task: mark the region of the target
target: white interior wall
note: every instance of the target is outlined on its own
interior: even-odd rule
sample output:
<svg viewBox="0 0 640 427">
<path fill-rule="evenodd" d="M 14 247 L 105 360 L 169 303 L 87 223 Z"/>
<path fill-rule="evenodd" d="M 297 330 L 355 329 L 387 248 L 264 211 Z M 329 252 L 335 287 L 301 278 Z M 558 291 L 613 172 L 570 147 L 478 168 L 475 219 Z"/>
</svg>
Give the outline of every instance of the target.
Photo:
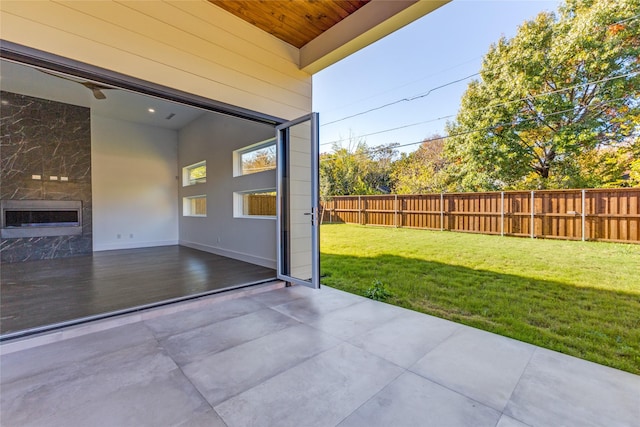
<svg viewBox="0 0 640 427">
<path fill-rule="evenodd" d="M 182 202 L 179 207 L 180 211 L 179 228 L 180 244 L 202 250 L 238 259 L 272 268 L 276 266 L 276 219 L 234 218 L 233 211 L 234 203 L 233 192 L 261 189 L 275 188 L 276 179 L 274 170 L 243 176 L 233 177 L 233 151 L 275 136 L 275 129 L 270 126 L 228 116 L 212 113 L 208 113 L 180 130 L 178 153 L 180 169 L 204 160 L 207 162 L 207 182 L 184 187 L 180 183 L 179 192 L 180 201 L 184 197 L 207 194 L 207 217 L 182 217 Z"/>
<path fill-rule="evenodd" d="M 139 247 L 169 245 L 178 243 L 178 165 L 177 155 L 178 133 L 174 131 L 100 116 L 92 114 L 91 120 L 92 142 L 93 239 L 94 251 Z"/>
</svg>

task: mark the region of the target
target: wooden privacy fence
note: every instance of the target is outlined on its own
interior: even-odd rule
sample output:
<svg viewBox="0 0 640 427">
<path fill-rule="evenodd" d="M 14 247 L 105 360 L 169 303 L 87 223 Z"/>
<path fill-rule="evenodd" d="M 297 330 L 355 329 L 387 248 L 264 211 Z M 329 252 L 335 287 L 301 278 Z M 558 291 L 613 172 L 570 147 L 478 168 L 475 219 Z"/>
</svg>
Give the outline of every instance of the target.
<svg viewBox="0 0 640 427">
<path fill-rule="evenodd" d="M 270 216 L 276 216 L 276 195 L 270 193 L 268 194 L 247 194 L 244 206 L 245 211 L 244 215 Z"/>
<path fill-rule="evenodd" d="M 528 237 L 640 243 L 640 188 L 620 189 L 553 190 L 468 193 L 453 193 L 410 195 L 354 196 L 338 196 L 323 204 L 323 222 L 403 227 Z"/>
</svg>

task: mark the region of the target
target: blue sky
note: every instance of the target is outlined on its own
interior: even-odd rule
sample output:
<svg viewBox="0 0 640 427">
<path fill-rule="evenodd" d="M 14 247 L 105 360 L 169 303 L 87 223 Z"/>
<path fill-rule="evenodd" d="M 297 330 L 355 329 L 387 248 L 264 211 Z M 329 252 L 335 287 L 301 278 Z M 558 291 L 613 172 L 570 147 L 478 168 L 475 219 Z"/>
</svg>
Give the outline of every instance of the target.
<svg viewBox="0 0 640 427">
<path fill-rule="evenodd" d="M 411 101 L 403 101 L 391 106 L 344 120 L 343 118 L 399 100 L 425 94 L 431 89 L 474 74 L 480 70 L 482 58 L 490 46 L 502 36 L 512 37 L 524 20 L 533 18 L 539 11 L 557 9 L 559 1 L 515 0 L 478 1 L 474 0 L 455 0 L 441 8 L 320 72 L 314 76 L 313 110 L 320 113 L 320 135 L 321 151 L 330 151 L 332 141 L 345 140 L 340 143 L 346 148 L 350 134 L 356 137 L 409 125 L 416 125 L 363 137 L 369 147 L 394 142 L 402 144 L 418 142 L 437 133 L 444 134 L 445 119 L 437 120 L 443 117 L 456 114 L 461 97 L 470 79 L 435 90 L 425 97 Z M 418 143 L 401 150 L 414 151 Z"/>
</svg>

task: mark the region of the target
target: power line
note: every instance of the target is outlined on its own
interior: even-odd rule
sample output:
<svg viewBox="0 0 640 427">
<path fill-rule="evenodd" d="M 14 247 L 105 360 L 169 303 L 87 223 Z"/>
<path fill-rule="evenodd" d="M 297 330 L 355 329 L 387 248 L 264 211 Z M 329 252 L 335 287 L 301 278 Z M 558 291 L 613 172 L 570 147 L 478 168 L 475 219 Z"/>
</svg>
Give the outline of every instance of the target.
<svg viewBox="0 0 640 427">
<path fill-rule="evenodd" d="M 400 126 L 393 128 L 383 130 L 361 135 L 354 137 L 331 141 L 320 144 L 320 146 L 323 146 L 332 144 L 336 144 L 353 138 L 356 139 L 388 132 L 406 128 L 419 125 L 442 120 L 450 118 L 455 117 L 455 113 L 451 115 L 444 116 L 437 118 L 428 120 Z"/>
<path fill-rule="evenodd" d="M 640 73 L 640 71 L 634 71 L 618 76 L 614 76 L 602 79 L 579 84 L 569 87 L 527 96 L 528 97 L 512 100 L 475 109 L 469 110 L 471 112 L 481 111 L 506 105 L 521 101 L 525 101 L 543 96 L 550 95 L 567 91 L 581 87 L 602 83 L 613 80 L 632 76 Z M 399 126 L 399 127 L 387 129 L 353 137 L 354 139 L 388 132 L 422 124 L 438 121 L 448 118 L 455 117 L 455 114 L 411 124 Z M 320 144 L 322 146 L 342 142 L 352 138 L 344 138 L 342 139 Z"/>
<path fill-rule="evenodd" d="M 354 101 L 325 111 L 325 112 L 329 112 L 336 111 L 366 100 L 371 99 L 390 92 L 400 89 L 425 80 L 432 77 L 445 73 L 447 71 L 452 70 L 461 66 L 477 60 L 483 57 L 485 55 L 481 55 L 475 57 L 459 63 L 450 67 L 442 69 L 438 71 L 422 77 L 418 79 L 388 89 Z"/>
<path fill-rule="evenodd" d="M 403 102 L 409 102 L 426 97 L 434 91 L 468 79 L 480 74 L 478 72 L 457 80 L 449 82 L 439 86 L 433 88 L 424 93 L 411 97 L 401 99 L 376 107 L 351 115 L 329 122 L 323 124 L 320 126 L 324 126 L 332 124 L 362 115 L 394 105 Z"/>
<path fill-rule="evenodd" d="M 399 103 L 412 101 L 426 97 L 434 91 L 468 79 L 481 74 L 478 72 L 467 76 L 444 84 L 433 88 L 422 94 L 411 97 L 404 98 L 376 107 L 334 120 L 330 122 L 324 123 L 320 126 L 324 126 L 336 123 L 375 111 L 395 105 Z M 608 25 L 616 25 L 628 22 L 636 19 L 640 17 L 640 13 L 635 15 L 615 22 Z M 607 81 L 612 79 L 603 79 L 603 80 L 591 83 L 598 83 Z M 583 86 L 584 85 L 577 85 L 572 88 Z M 558 91 L 553 91 L 546 94 L 551 94 Z M 635 74 L 633 73 L 629 73 L 628 75 Z M 400 88 L 407 85 L 399 86 Z M 565 90 L 569 90 L 569 88 L 564 89 Z M 618 78 L 625 76 L 615 77 Z M 370 97 L 364 99 L 370 99 Z M 347 104 L 348 106 L 353 104 Z M 526 98 L 522 100 L 529 99 Z M 470 60 L 466 62 L 472 61 Z"/>
<path fill-rule="evenodd" d="M 498 128 L 513 125 L 517 125 L 525 122 L 529 122 L 541 119 L 538 117 L 532 117 L 532 118 L 516 121 L 498 123 L 487 127 L 480 128 L 476 128 L 456 133 L 438 137 L 423 139 L 419 141 L 401 144 L 398 145 L 393 148 L 401 148 L 418 144 L 451 138 L 453 137 L 462 136 L 472 133 L 482 131 L 494 130 Z M 575 111 L 575 107 L 563 110 L 547 114 L 544 117 L 548 117 Z M 593 106 L 594 107 L 599 107 L 614 102 L 627 99 L 628 98 L 619 98 L 605 101 Z M 330 158 L 336 155 L 325 156 L 324 159 Z"/>
<path fill-rule="evenodd" d="M 638 14 L 631 17 L 615 22 L 609 25 L 616 25 L 628 22 L 629 21 L 636 19 L 640 17 L 640 14 Z"/>
<path fill-rule="evenodd" d="M 517 125 L 522 123 L 540 120 L 540 117 L 532 117 L 532 118 L 516 121 L 498 123 L 487 127 L 473 129 L 437 138 L 428 139 L 423 141 L 403 144 L 396 146 L 399 148 L 417 144 L 424 142 L 428 142 L 440 139 L 445 139 L 458 136 L 462 136 L 471 133 L 481 131 L 494 130 L 501 127 Z M 548 117 L 575 111 L 575 107 L 563 110 L 547 114 L 544 117 Z M 624 100 L 627 98 L 619 98 L 605 101 L 591 107 L 600 107 L 616 101 Z"/>
</svg>

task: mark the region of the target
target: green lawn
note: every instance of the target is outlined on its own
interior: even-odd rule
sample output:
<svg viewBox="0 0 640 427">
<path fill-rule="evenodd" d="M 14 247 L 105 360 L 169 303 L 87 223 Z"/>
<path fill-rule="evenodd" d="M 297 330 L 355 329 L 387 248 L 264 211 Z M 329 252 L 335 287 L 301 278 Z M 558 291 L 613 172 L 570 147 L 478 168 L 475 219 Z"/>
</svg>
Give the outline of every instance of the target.
<svg viewBox="0 0 640 427">
<path fill-rule="evenodd" d="M 361 295 L 378 279 L 392 293 L 387 302 L 462 323 L 640 375 L 640 245 L 544 240 L 432 231 L 326 224 L 321 227 L 321 264 L 323 284 Z"/>
</svg>

